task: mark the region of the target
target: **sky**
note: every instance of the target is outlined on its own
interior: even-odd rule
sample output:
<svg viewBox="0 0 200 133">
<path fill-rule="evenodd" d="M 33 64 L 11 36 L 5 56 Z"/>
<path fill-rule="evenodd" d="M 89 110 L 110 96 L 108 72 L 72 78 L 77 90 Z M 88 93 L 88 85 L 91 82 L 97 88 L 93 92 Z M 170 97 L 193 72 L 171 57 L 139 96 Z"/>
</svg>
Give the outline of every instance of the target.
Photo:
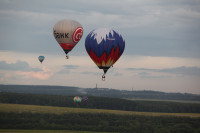
<svg viewBox="0 0 200 133">
<path fill-rule="evenodd" d="M 41 0 L 0 0 L 0 84 L 44 85 L 75 86 L 85 88 L 93 88 L 97 86 L 100 88 L 109 88 L 123 90 L 148 90 L 200 94 L 200 0 L 140 0 L 105 0 Z M 112 28 L 122 35 L 125 41 L 125 49 L 123 54 L 113 67 L 109 69 L 106 75 L 106 81 L 102 81 L 101 78 L 103 71 L 99 69 L 90 58 L 85 49 L 85 39 L 90 32 L 97 28 Z M 53 27 L 58 20 L 71 19 L 78 21 L 83 26 L 84 32 L 82 38 L 79 42 L 69 54 L 69 60 L 65 60 L 65 53 L 53 37 Z M 37 60 L 40 55 L 46 56 L 42 64 Z"/>
</svg>

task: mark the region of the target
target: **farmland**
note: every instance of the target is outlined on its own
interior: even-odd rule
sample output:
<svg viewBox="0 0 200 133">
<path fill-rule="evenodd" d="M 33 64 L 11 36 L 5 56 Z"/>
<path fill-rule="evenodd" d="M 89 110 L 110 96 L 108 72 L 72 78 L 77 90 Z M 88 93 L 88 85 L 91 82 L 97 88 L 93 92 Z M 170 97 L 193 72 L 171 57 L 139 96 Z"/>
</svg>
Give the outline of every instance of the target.
<svg viewBox="0 0 200 133">
<path fill-rule="evenodd" d="M 85 133 L 96 132 L 133 132 L 131 133 L 142 132 L 144 133 L 149 132 L 156 132 L 156 133 L 168 131 L 167 133 L 178 132 L 186 131 L 189 132 L 196 132 L 200 130 L 199 126 L 200 122 L 200 114 L 196 113 L 167 113 L 145 112 L 128 111 L 112 110 L 97 109 L 79 108 L 61 107 L 47 106 L 31 105 L 15 104 L 10 104 L 0 103 L 0 132 L 9 132 L 13 133 L 20 132 L 29 133 L 40 132 L 40 130 L 45 132 L 52 131 L 62 133 L 62 132 L 71 133 L 79 133 L 79 131 L 84 131 Z"/>
<path fill-rule="evenodd" d="M 22 132 L 26 133 L 43 132 L 55 132 L 78 133 L 83 132 L 87 133 L 96 132 L 113 132 L 150 133 L 167 133 L 200 132 L 200 110 L 199 103 L 184 103 L 169 101 L 133 100 L 129 100 L 116 98 L 88 96 L 89 100 L 88 104 L 73 104 L 73 96 L 46 95 L 36 94 L 3 93 L 0 93 L 0 132 L 8 132 L 13 133 Z"/>
<path fill-rule="evenodd" d="M 94 132 L 86 131 L 79 131 L 65 130 L 24 130 L 10 129 L 0 129 L 0 132 L 5 133 L 109 133 L 107 132 L 96 132 L 92 131 Z"/>
<path fill-rule="evenodd" d="M 37 113 L 50 113 L 57 114 L 74 113 L 107 113 L 111 114 L 128 115 L 135 115 L 152 116 L 170 116 L 183 117 L 200 118 L 200 113 L 163 113 L 149 112 L 145 112 L 127 111 L 113 110 L 95 109 L 77 108 L 63 107 L 45 106 L 32 105 L 14 104 L 8 104 L 0 103 L 0 112 L 9 112 L 22 113 L 26 112 Z"/>
</svg>

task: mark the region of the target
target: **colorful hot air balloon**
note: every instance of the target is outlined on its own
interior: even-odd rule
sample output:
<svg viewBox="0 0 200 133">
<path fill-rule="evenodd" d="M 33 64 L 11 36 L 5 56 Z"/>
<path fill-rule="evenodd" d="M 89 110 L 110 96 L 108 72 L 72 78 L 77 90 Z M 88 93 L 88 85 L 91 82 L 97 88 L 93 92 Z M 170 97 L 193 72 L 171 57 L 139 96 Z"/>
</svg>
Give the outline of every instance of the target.
<svg viewBox="0 0 200 133">
<path fill-rule="evenodd" d="M 81 38 L 83 34 L 83 29 L 80 23 L 76 21 L 72 20 L 60 20 L 62 21 L 58 21 L 54 26 L 53 29 L 53 33 L 56 40 L 62 48 L 66 54 L 66 58 L 68 59 L 68 55 L 67 57 L 68 52 L 70 52 L 79 41 Z"/>
<path fill-rule="evenodd" d="M 38 59 L 41 63 L 44 61 L 45 57 L 43 56 L 39 56 Z"/>
<path fill-rule="evenodd" d="M 75 96 L 73 100 L 75 101 L 73 102 L 77 104 L 81 103 L 82 99 L 81 97 L 77 96 Z"/>
<path fill-rule="evenodd" d="M 125 41 L 122 37 L 121 34 L 118 33 L 112 29 L 108 28 L 98 28 L 100 29 L 96 29 L 89 33 L 85 41 L 85 47 L 88 54 L 94 62 L 99 68 L 99 69 L 103 69 L 104 73 L 102 77 L 103 82 L 105 79 L 105 75 L 107 71 L 119 58 L 122 54 L 124 50 L 125 46 Z"/>
<path fill-rule="evenodd" d="M 88 97 L 87 96 L 83 96 L 82 98 L 82 102 L 83 104 L 87 104 L 88 102 Z"/>
</svg>

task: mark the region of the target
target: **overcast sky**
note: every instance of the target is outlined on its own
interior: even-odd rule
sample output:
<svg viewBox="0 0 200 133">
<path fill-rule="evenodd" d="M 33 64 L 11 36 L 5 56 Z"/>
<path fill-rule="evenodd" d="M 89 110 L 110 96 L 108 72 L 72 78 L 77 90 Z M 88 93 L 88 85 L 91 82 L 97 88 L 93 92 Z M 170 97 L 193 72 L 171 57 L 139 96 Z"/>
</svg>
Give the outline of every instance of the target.
<svg viewBox="0 0 200 133">
<path fill-rule="evenodd" d="M 200 0 L 123 0 L 125 1 L 117 0 L 55 0 L 0 0 L 0 84 L 18 84 L 51 85 L 74 86 L 86 88 L 94 88 L 97 83 L 100 88 L 107 88 L 131 90 L 152 90 L 168 92 L 176 92 L 200 94 Z M 121 34 L 125 40 L 125 50 L 121 57 L 107 73 L 105 82 L 101 81 L 101 76 L 103 73 L 93 62 L 87 54 L 85 47 L 85 38 L 92 30 L 97 28 L 112 28 Z M 84 31 L 82 39 L 80 41 L 69 54 L 69 60 L 65 60 L 65 54 L 54 38 L 52 33 L 54 24 L 61 19 L 72 19 L 78 21 L 83 27 Z M 42 65 L 38 60 L 38 55 L 43 55 L 46 57 Z"/>
</svg>

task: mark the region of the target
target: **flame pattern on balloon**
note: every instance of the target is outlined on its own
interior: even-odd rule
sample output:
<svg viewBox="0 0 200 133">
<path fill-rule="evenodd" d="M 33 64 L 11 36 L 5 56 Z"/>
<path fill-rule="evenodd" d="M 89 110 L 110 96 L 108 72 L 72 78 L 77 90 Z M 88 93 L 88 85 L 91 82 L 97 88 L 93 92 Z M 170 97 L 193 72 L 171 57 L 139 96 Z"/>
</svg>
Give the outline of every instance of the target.
<svg viewBox="0 0 200 133">
<path fill-rule="evenodd" d="M 90 32 L 86 38 L 85 43 L 85 47 L 87 52 L 96 65 L 101 69 L 109 69 L 119 58 L 122 54 L 124 50 L 125 46 L 125 42 L 121 35 L 115 31 L 111 29 L 105 28 L 100 28 L 102 29 L 97 29 Z"/>
</svg>

